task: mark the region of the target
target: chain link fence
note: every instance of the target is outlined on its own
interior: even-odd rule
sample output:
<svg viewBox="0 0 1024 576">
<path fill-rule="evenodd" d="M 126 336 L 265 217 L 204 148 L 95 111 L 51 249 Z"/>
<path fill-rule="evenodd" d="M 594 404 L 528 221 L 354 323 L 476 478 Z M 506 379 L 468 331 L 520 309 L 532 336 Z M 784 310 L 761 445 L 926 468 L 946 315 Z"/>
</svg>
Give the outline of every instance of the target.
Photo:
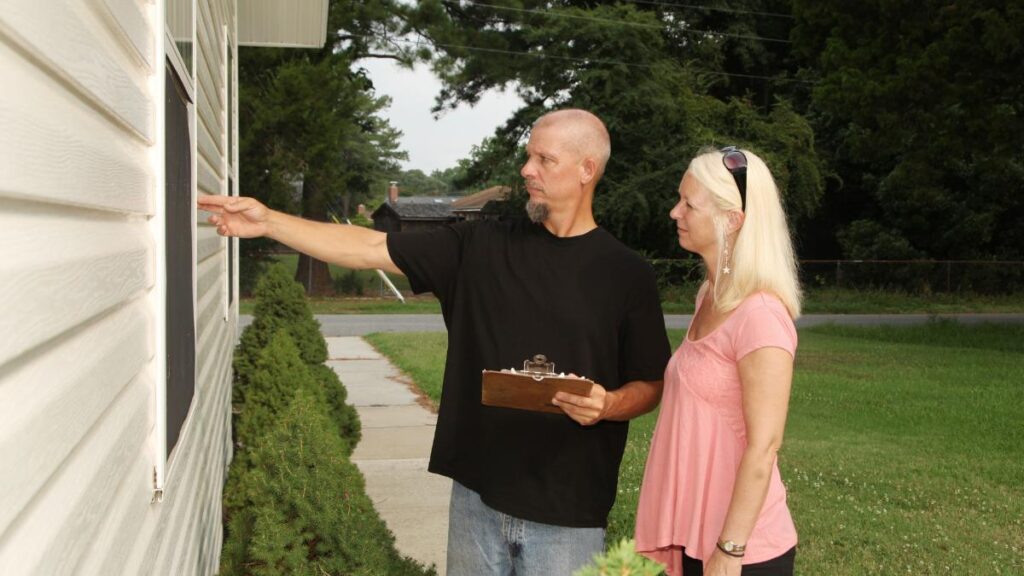
<svg viewBox="0 0 1024 576">
<path fill-rule="evenodd" d="M 807 259 L 799 262 L 801 284 L 806 288 L 840 288 L 870 290 L 893 290 L 913 294 L 950 293 L 1007 294 L 1024 290 L 1024 261 L 952 260 L 821 260 Z M 698 286 L 704 275 L 701 260 L 695 257 L 682 259 L 650 259 L 661 290 L 692 291 Z"/>
</svg>

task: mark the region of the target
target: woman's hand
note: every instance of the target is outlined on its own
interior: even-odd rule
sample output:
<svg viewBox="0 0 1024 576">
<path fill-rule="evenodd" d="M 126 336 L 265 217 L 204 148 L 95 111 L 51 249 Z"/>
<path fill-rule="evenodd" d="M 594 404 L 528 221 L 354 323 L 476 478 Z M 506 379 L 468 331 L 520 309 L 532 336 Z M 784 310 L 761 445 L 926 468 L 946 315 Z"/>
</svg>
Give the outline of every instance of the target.
<svg viewBox="0 0 1024 576">
<path fill-rule="evenodd" d="M 742 568 L 742 562 L 741 558 L 730 556 L 716 548 L 712 555 L 704 565 L 704 576 L 740 576 Z"/>
</svg>

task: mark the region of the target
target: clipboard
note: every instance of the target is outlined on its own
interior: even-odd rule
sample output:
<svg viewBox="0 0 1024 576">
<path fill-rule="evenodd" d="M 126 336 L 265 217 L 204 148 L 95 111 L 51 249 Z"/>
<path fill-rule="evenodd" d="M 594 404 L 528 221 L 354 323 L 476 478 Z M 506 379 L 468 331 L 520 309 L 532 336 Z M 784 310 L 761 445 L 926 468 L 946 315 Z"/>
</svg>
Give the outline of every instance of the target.
<svg viewBox="0 0 1024 576">
<path fill-rule="evenodd" d="M 539 354 L 530 359 L 526 360 L 522 371 L 510 370 L 484 370 L 482 376 L 482 389 L 481 400 L 483 405 L 518 409 L 557 414 L 563 414 L 562 409 L 552 404 L 551 400 L 557 391 L 562 391 L 583 396 L 589 396 L 594 381 L 580 377 L 572 377 L 554 373 L 554 362 L 549 362 L 545 356 Z"/>
</svg>

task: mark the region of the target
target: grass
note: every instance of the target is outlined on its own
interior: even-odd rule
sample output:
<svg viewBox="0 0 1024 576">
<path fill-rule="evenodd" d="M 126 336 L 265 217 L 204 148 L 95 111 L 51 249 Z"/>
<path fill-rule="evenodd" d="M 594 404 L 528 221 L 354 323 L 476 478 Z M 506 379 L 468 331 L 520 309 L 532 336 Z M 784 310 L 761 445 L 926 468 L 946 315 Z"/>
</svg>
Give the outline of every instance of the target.
<svg viewBox="0 0 1024 576">
<path fill-rule="evenodd" d="M 447 332 L 419 332 L 417 333 L 374 333 L 364 337 L 372 345 L 400 368 L 432 402 L 435 408 L 439 405 L 443 380 L 444 367 L 447 350 Z"/>
<path fill-rule="evenodd" d="M 433 295 L 415 296 L 404 295 L 407 302 L 403 303 L 392 298 L 351 297 L 345 298 L 323 297 L 310 297 L 309 302 L 313 313 L 319 315 L 342 314 L 441 314 L 441 309 L 438 301 Z M 253 314 L 254 301 L 250 299 L 242 299 L 239 303 L 239 314 Z"/>
<path fill-rule="evenodd" d="M 828 288 L 807 289 L 804 305 L 804 314 L 845 314 L 864 313 L 887 314 L 914 313 L 1024 313 L 1024 292 L 1001 295 L 942 293 L 919 295 L 889 291 Z M 407 277 L 390 273 L 389 277 L 406 298 L 406 304 L 401 303 L 389 293 L 373 270 L 354 271 L 364 290 L 363 296 L 314 297 L 309 300 L 314 314 L 440 314 L 440 304 L 433 295 L 412 296 Z M 662 307 L 665 314 L 692 314 L 697 286 L 672 286 L 663 291 Z M 298 258 L 297 254 L 281 254 L 273 258 L 291 270 L 297 268 Z M 250 299 L 243 298 L 240 302 L 240 314 L 251 314 L 253 305 Z M 329 265 L 332 277 L 337 278 L 353 271 L 334 265 Z"/>
<path fill-rule="evenodd" d="M 796 571 L 803 575 L 922 574 L 1024 574 L 1024 326 L 962 325 L 948 321 L 910 327 L 854 327 L 822 326 L 800 330 L 800 342 L 785 446 L 780 455 L 780 465 L 801 540 Z M 444 334 L 374 334 L 368 339 L 404 370 L 437 402 L 439 398 L 446 340 Z M 633 420 L 620 474 L 619 494 L 609 520 L 608 543 L 632 533 L 637 496 L 656 413 Z M 683 330 L 669 333 L 675 346 L 682 338 Z"/>
</svg>

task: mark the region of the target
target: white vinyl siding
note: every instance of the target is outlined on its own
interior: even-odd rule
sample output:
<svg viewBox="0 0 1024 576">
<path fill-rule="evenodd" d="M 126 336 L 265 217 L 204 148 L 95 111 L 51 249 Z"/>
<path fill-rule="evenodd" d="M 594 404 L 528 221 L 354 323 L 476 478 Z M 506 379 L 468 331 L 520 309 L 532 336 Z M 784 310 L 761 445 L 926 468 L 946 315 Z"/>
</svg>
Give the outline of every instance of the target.
<svg viewBox="0 0 1024 576">
<path fill-rule="evenodd" d="M 239 46 L 267 46 L 313 48 L 321 48 L 325 45 L 328 13 L 328 0 L 246 0 L 238 5 L 238 30 Z"/>
<path fill-rule="evenodd" d="M 157 165 L 163 161 L 155 113 L 163 104 L 163 95 L 154 93 L 156 75 L 165 74 L 161 49 L 165 33 L 155 25 L 164 3 L 137 0 L 0 0 L 0 133 L 0 392 L 0 574 L 32 575 L 89 574 L 213 574 L 217 569 L 221 544 L 221 491 L 230 454 L 230 380 L 237 311 L 225 307 L 227 242 L 202 222 L 196 229 L 196 389 L 191 412 L 174 449 L 162 501 L 154 502 L 156 380 L 157 319 L 162 312 L 155 263 L 163 242 L 150 226 L 164 208 L 156 203 Z M 199 193 L 227 193 L 225 24 L 233 30 L 234 0 L 196 0 L 196 183 Z"/>
</svg>

